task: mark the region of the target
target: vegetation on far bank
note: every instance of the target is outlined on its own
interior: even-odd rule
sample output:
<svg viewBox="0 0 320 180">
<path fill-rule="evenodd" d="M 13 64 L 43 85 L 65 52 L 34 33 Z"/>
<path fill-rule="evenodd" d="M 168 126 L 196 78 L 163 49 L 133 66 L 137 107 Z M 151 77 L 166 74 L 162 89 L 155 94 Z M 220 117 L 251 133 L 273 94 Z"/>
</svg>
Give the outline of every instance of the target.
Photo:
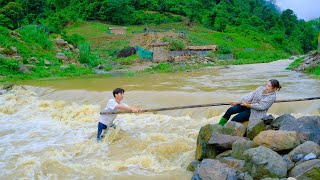
<svg viewBox="0 0 320 180">
<path fill-rule="evenodd" d="M 287 58 L 292 55 L 303 54 L 311 50 L 316 49 L 317 33 L 320 29 L 320 18 L 306 22 L 298 19 L 292 10 L 285 10 L 281 12 L 277 6 L 270 1 L 260 0 L 244 1 L 238 0 L 230 1 L 226 0 L 216 1 L 190 0 L 151 1 L 138 0 L 99 0 L 92 3 L 88 1 L 84 2 L 76 0 L 72 1 L 63 1 L 31 0 L 27 1 L 15 0 L 4 0 L 0 4 L 0 81 L 8 81 L 24 79 L 34 79 L 41 78 L 78 76 L 90 74 L 95 74 L 94 68 L 101 64 L 105 71 L 128 69 L 139 59 L 138 55 L 120 58 L 116 56 L 118 51 L 129 47 L 139 46 L 146 49 L 150 49 L 149 43 L 163 41 L 170 42 L 170 50 L 181 50 L 190 45 L 218 45 L 219 50 L 207 55 L 216 62 L 208 65 L 262 63 Z M 154 64 L 144 71 L 149 72 L 170 72 L 188 70 L 205 66 L 205 64 L 190 65 L 186 63 L 166 63 Z M 127 26 L 127 34 L 116 35 L 108 33 L 108 27 Z M 61 38 L 68 42 L 67 47 L 61 47 L 54 42 Z M 307 71 L 307 73 L 319 74 L 318 66 Z M 220 61 L 227 55 L 231 55 L 235 59 L 231 61 Z M 32 74 L 26 74 L 21 71 L 21 65 L 25 66 Z M 57 58 L 57 52 L 65 55 L 66 59 Z"/>
<path fill-rule="evenodd" d="M 304 69 L 303 70 L 304 73 L 315 75 L 320 77 L 320 65 L 314 65 L 316 66 L 311 66 Z M 287 69 L 292 70 L 293 70 L 299 67 L 299 65 L 300 67 L 303 61 L 303 58 L 299 58 L 297 59 L 291 63 Z"/>
</svg>

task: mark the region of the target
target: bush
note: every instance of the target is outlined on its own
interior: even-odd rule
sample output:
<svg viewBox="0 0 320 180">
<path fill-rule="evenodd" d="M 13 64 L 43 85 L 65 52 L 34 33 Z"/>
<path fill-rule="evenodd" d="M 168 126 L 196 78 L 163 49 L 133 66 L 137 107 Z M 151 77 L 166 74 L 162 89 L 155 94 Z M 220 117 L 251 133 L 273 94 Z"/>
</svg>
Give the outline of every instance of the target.
<svg viewBox="0 0 320 180">
<path fill-rule="evenodd" d="M 52 47 L 52 43 L 49 39 L 49 34 L 45 29 L 43 26 L 33 25 L 28 25 L 30 26 L 25 26 L 20 28 L 19 31 L 21 39 L 22 39 L 26 42 L 31 43 L 37 43 L 44 47 L 45 49 L 49 49 Z"/>
<path fill-rule="evenodd" d="M 174 51 L 183 50 L 185 46 L 184 45 L 182 41 L 180 40 L 171 40 L 170 43 L 170 47 L 169 47 L 171 51 Z"/>
<path fill-rule="evenodd" d="M 85 43 L 81 44 L 79 46 L 80 53 L 79 60 L 80 63 L 87 64 L 92 67 L 94 67 L 98 65 L 99 64 L 98 55 L 91 52 L 91 46 L 89 44 Z"/>
<path fill-rule="evenodd" d="M 0 57 L 0 75 L 4 76 L 13 74 L 14 75 L 20 74 L 22 72 L 19 69 L 19 65 L 17 60 L 11 59 L 4 59 Z"/>
<path fill-rule="evenodd" d="M 63 33 L 62 36 L 63 39 L 67 41 L 67 42 L 72 44 L 75 48 L 78 48 L 79 44 L 84 43 L 85 41 L 84 37 L 81 36 L 77 34 L 73 34 L 70 36 L 69 36 L 65 33 Z"/>
<path fill-rule="evenodd" d="M 219 48 L 218 53 L 221 54 L 232 54 L 233 52 L 231 47 L 224 45 L 220 45 L 218 46 Z"/>
</svg>

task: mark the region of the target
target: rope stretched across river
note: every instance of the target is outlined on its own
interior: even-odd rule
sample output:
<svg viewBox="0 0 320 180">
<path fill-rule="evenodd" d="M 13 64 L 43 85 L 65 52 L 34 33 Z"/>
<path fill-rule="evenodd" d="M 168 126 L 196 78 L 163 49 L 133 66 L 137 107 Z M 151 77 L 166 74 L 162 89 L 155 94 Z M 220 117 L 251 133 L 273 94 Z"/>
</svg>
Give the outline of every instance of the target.
<svg viewBox="0 0 320 180">
<path fill-rule="evenodd" d="M 141 111 L 141 113 L 148 112 L 166 111 L 169 110 L 183 109 L 192 108 L 206 107 L 215 106 L 219 106 L 230 105 L 231 103 L 232 102 L 229 102 L 225 103 L 215 103 L 207 104 L 195 105 L 179 106 L 163 108 L 147 109 Z M 275 103 L 290 102 L 304 101 L 315 100 L 320 99 L 320 97 L 311 97 L 309 98 L 301 98 L 295 99 L 279 100 L 275 101 Z M 119 114 L 130 113 L 134 113 L 132 112 L 125 111 L 123 112 L 100 112 L 101 115 L 106 114 Z"/>
</svg>

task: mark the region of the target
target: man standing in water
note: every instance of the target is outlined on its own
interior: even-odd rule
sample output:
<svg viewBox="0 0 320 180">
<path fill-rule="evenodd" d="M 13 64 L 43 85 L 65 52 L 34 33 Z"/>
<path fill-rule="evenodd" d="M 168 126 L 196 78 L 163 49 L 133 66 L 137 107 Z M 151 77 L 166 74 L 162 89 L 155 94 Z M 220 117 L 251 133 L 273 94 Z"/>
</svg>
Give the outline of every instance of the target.
<svg viewBox="0 0 320 180">
<path fill-rule="evenodd" d="M 122 101 L 123 99 L 125 90 L 121 88 L 117 88 L 113 90 L 113 93 L 114 99 L 110 99 L 107 104 L 104 110 L 102 111 L 105 113 L 111 113 L 124 111 L 138 113 L 136 112 L 141 112 L 141 109 L 130 107 Z M 102 139 L 102 131 L 108 129 L 106 128 L 110 128 L 113 123 L 114 119 L 116 118 L 117 114 L 101 114 L 99 118 L 98 128 L 97 139 L 98 141 Z"/>
</svg>

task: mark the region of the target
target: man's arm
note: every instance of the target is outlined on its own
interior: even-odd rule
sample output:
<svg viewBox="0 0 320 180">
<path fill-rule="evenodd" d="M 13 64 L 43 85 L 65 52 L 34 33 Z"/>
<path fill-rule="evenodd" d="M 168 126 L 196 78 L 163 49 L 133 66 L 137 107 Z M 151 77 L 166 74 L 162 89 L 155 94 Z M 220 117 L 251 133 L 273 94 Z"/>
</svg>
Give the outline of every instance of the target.
<svg viewBox="0 0 320 180">
<path fill-rule="evenodd" d="M 136 113 L 137 112 L 141 112 L 141 109 L 135 108 L 128 106 L 124 106 L 119 104 L 115 107 L 120 110 L 132 112 Z"/>
</svg>

